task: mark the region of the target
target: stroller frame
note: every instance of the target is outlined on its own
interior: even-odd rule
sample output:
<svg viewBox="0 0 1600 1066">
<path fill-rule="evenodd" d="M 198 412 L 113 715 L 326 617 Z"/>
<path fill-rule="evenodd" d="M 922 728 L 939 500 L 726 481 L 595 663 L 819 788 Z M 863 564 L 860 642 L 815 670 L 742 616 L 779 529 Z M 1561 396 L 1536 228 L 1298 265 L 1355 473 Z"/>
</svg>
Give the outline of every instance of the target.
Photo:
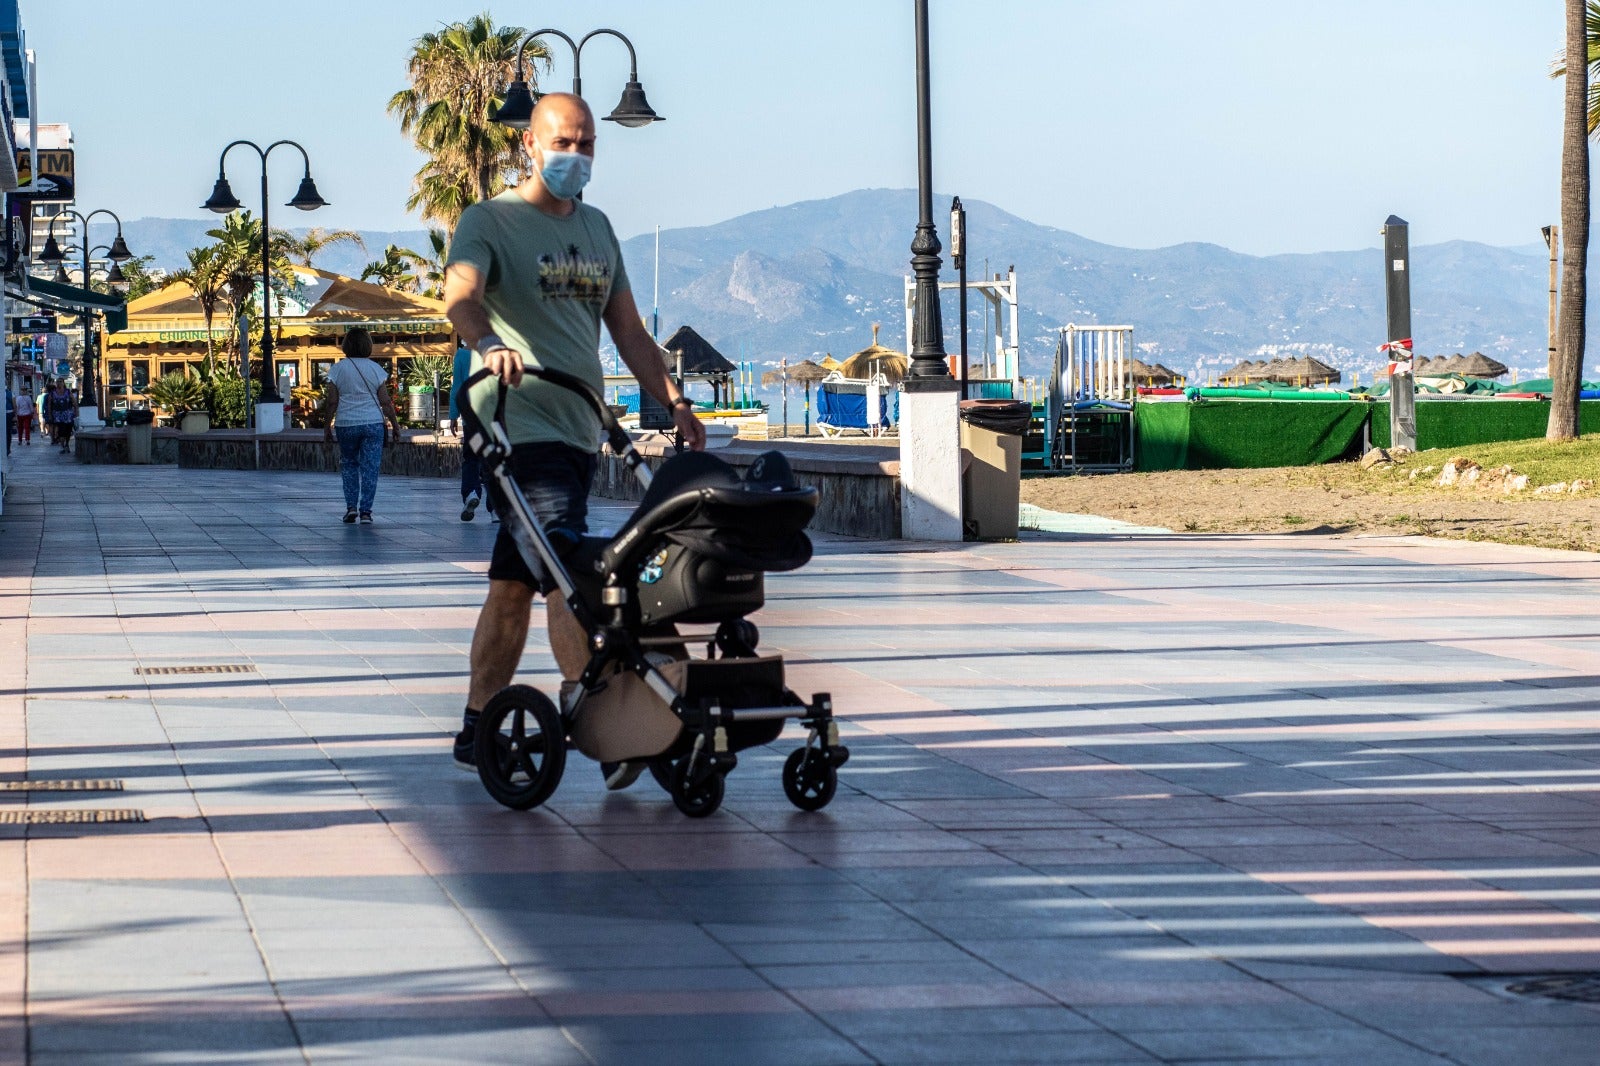
<svg viewBox="0 0 1600 1066">
<path fill-rule="evenodd" d="M 838 771 L 850 754 L 841 744 L 829 693 L 816 693 L 806 702 L 784 686 L 778 698 L 753 707 L 730 692 L 717 692 L 716 671 L 709 672 L 710 684 L 678 686 L 662 671 L 660 649 L 686 650 L 704 640 L 707 657 L 687 662 L 732 665 L 736 677 L 740 663 L 781 676 L 782 658 L 755 654 L 760 631 L 742 616 L 721 621 L 713 635 L 674 632 L 657 636 L 636 632 L 628 617 L 632 573 L 660 537 L 639 536 L 641 525 L 628 528 L 598 551 L 592 565 L 600 580 L 599 604 L 591 603 L 548 538 L 535 510 L 508 469 L 512 448 L 503 422 L 507 387 L 499 381 L 494 417 L 486 426 L 471 403 L 469 390 L 493 374 L 482 368 L 458 387 L 458 406 L 468 429 L 462 443 L 482 462 L 484 478 L 496 487 L 503 503 L 501 520 L 527 566 L 537 576 L 548 575 L 586 636 L 589 656 L 579 679 L 562 685 L 559 707 L 532 686 L 512 684 L 501 690 L 482 710 L 476 727 L 475 760 L 484 788 L 501 804 L 516 809 L 534 808 L 552 796 L 564 771 L 568 742 L 585 711 L 585 700 L 623 672 L 637 676 L 680 722 L 679 737 L 647 762 L 652 775 L 685 814 L 699 818 L 713 813 L 722 803 L 726 776 L 738 763 L 730 733 L 748 737 L 752 726 L 772 733 L 763 743 L 775 742 L 785 720 L 794 719 L 807 729 L 806 742 L 785 761 L 781 780 L 788 799 L 798 808 L 812 812 L 826 806 L 836 794 Z M 564 372 L 526 365 L 523 373 L 579 394 L 598 415 L 609 446 L 646 490 L 654 476 L 625 429 L 588 383 Z M 758 492 L 718 497 L 723 505 L 765 502 Z M 659 505 L 659 511 L 683 498 L 675 497 Z"/>
</svg>

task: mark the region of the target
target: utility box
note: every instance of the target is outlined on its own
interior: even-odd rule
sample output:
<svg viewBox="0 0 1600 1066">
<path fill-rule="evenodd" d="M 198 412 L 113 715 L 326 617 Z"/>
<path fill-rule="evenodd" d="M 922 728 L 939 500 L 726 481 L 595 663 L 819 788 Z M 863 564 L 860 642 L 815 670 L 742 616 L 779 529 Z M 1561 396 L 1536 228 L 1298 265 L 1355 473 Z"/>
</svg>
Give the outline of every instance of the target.
<svg viewBox="0 0 1600 1066">
<path fill-rule="evenodd" d="M 963 455 L 962 494 L 963 524 L 966 540 L 1017 540 L 1019 529 L 1021 450 L 1032 413 L 1030 405 L 1022 401 L 1000 400 L 967 400 L 960 403 L 960 444 Z"/>
</svg>

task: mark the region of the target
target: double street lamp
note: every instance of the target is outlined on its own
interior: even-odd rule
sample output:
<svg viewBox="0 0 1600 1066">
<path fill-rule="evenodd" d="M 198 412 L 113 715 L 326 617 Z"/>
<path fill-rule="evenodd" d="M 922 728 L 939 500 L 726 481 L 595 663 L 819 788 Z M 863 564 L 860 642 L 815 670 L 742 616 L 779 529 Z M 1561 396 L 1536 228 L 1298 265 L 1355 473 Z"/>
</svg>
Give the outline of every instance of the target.
<svg viewBox="0 0 1600 1066">
<path fill-rule="evenodd" d="M 618 105 L 603 119 L 628 127 L 640 127 L 665 119 L 650 107 L 638 77 L 636 52 L 627 37 L 614 29 L 602 28 L 592 31 L 576 42 L 563 31 L 546 28 L 527 34 L 518 46 L 516 54 L 516 77 L 503 93 L 503 104 L 492 120 L 514 128 L 524 129 L 529 126 L 537 96 L 530 88 L 525 75 L 524 51 L 531 42 L 542 35 L 551 34 L 562 38 L 572 50 L 574 60 L 572 94 L 582 96 L 581 65 L 581 50 L 593 37 L 607 34 L 621 40 L 628 50 L 630 58 L 630 74 Z"/>
<path fill-rule="evenodd" d="M 244 145 L 254 149 L 260 158 L 262 282 L 262 305 L 261 388 L 257 403 L 264 405 L 284 403 L 278 390 L 273 355 L 273 339 L 271 325 L 271 235 L 269 221 L 268 157 L 275 148 L 289 146 L 299 151 L 304 162 L 304 174 L 296 194 L 286 205 L 306 212 L 328 206 L 318 192 L 310 173 L 308 156 L 303 147 L 291 140 L 279 140 L 264 148 L 248 140 L 235 140 L 224 148 L 219 159 L 219 174 L 209 199 L 201 206 L 218 214 L 226 214 L 243 207 L 231 189 L 225 173 L 226 156 L 233 148 Z"/>
<path fill-rule="evenodd" d="M 82 227 L 81 245 L 82 257 L 82 286 L 87 289 L 90 282 L 90 263 L 89 220 L 102 213 L 114 219 L 118 228 L 115 237 L 106 247 L 107 257 L 114 263 L 106 278 L 114 285 L 124 280 L 119 264 L 134 257 L 124 241 L 121 218 L 108 209 L 96 209 L 85 215 L 73 210 L 65 210 L 52 217 L 45 246 L 38 257 L 41 263 L 56 263 L 57 269 L 54 281 L 65 284 L 69 281 L 64 266 L 66 255 L 54 236 L 54 226 L 63 217 L 75 218 Z M 98 353 L 94 351 L 92 317 L 88 309 L 84 308 L 81 315 L 83 326 L 83 369 L 79 406 L 98 408 Z"/>
</svg>

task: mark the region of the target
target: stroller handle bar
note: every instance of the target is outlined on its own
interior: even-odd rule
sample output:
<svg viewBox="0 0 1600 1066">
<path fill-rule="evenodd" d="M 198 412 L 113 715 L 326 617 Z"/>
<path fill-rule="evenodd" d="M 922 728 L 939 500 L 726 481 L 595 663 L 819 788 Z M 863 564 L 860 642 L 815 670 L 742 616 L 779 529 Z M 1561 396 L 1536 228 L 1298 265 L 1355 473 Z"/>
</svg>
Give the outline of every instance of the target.
<svg viewBox="0 0 1600 1066">
<path fill-rule="evenodd" d="M 631 439 L 600 395 L 586 382 L 576 376 L 560 371 L 524 363 L 523 373 L 578 394 L 596 414 L 614 452 L 624 456 L 632 451 Z M 470 400 L 470 389 L 494 375 L 490 369 L 482 368 L 470 375 L 457 389 L 457 407 L 467 425 L 469 435 L 481 432 L 488 441 L 495 437 L 482 422 Z M 505 404 L 509 389 L 503 380 L 499 379 L 493 421 L 503 438 Z"/>
</svg>

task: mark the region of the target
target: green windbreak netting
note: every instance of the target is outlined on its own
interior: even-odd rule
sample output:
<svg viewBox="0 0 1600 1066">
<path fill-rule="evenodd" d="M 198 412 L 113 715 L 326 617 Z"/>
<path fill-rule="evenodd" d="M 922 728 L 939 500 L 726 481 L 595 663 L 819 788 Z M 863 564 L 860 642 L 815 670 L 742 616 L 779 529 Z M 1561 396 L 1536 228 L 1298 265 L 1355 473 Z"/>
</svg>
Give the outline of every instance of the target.
<svg viewBox="0 0 1600 1066">
<path fill-rule="evenodd" d="M 1364 402 L 1222 401 L 1191 403 L 1140 403 L 1135 407 L 1136 469 L 1142 471 L 1178 469 L 1214 469 L 1312 465 L 1328 462 L 1359 450 L 1362 427 L 1372 406 Z"/>
<path fill-rule="evenodd" d="M 1447 448 L 1492 442 L 1540 438 L 1546 435 L 1550 404 L 1545 400 L 1496 399 L 1480 401 L 1420 401 L 1416 404 L 1418 449 Z M 1388 448 L 1390 441 L 1389 406 L 1386 401 L 1372 404 L 1372 444 Z M 1585 434 L 1600 432 L 1600 401 L 1580 401 L 1580 431 Z"/>
</svg>

